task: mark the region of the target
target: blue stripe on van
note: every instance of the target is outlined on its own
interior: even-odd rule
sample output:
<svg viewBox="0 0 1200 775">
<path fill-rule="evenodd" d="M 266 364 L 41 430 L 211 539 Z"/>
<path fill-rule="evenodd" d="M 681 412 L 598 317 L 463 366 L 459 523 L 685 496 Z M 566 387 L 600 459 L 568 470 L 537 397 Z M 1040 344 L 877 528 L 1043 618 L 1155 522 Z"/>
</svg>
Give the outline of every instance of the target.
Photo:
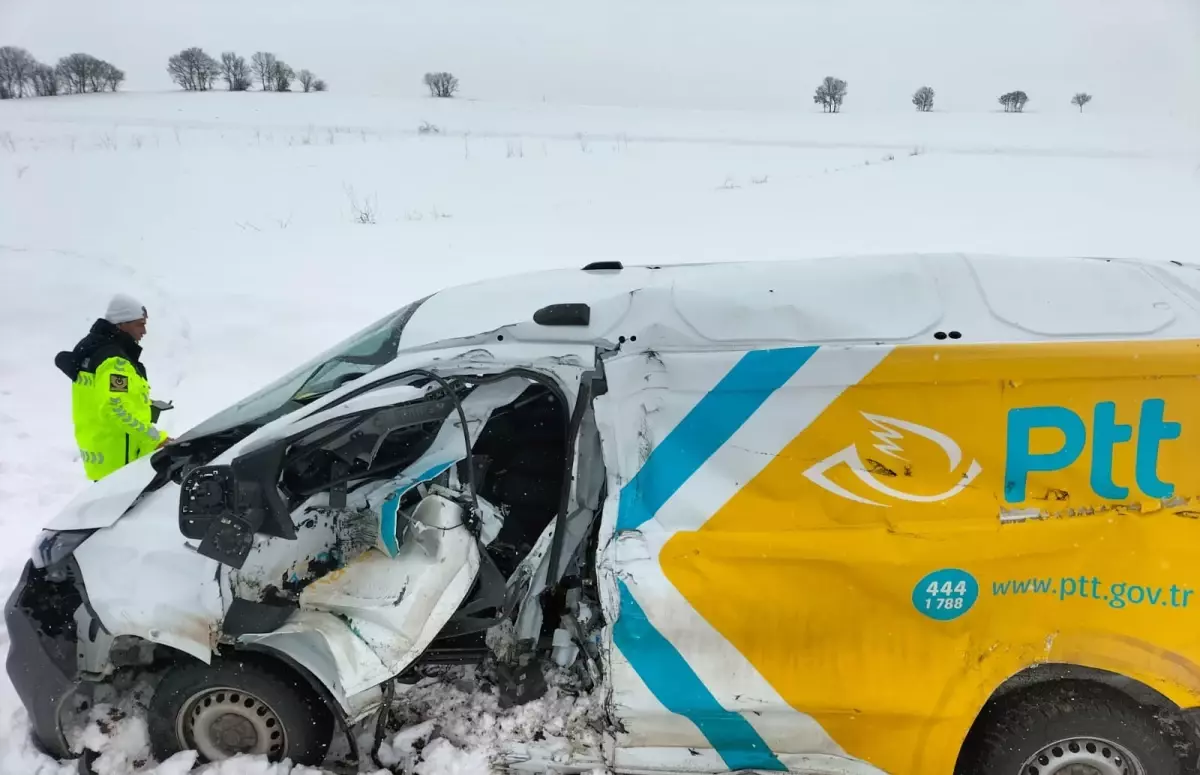
<svg viewBox="0 0 1200 775">
<path fill-rule="evenodd" d="M 435 466 L 400 486 L 395 491 L 383 504 L 381 510 L 380 536 L 389 556 L 394 557 L 398 554 L 399 550 L 397 539 L 397 514 L 400 501 L 403 495 L 414 486 L 437 477 L 452 465 L 454 461 L 447 463 L 442 463 Z"/>
<path fill-rule="evenodd" d="M 640 469 L 621 491 L 616 528 L 618 532 L 637 529 L 654 517 L 657 512 L 674 494 L 762 405 L 771 395 L 785 384 L 817 351 L 818 347 L 796 347 L 752 351 L 745 354 L 711 391 L 707 393 L 671 432 L 656 446 Z"/>
<path fill-rule="evenodd" d="M 613 630 L 614 643 L 657 699 L 671 712 L 684 716 L 693 722 L 730 769 L 786 770 L 751 724 L 741 715 L 723 708 L 673 645 L 651 624 L 623 581 L 618 580 L 620 595 L 620 611 Z"/>
</svg>

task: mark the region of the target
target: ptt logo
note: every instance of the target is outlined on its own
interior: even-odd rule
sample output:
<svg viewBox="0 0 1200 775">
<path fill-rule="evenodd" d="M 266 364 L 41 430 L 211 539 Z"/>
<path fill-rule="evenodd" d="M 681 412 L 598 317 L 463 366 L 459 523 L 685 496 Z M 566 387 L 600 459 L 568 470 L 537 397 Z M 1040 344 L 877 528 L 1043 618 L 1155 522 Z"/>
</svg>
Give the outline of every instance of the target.
<svg viewBox="0 0 1200 775">
<path fill-rule="evenodd" d="M 804 476 L 827 491 L 850 500 L 869 505 L 885 507 L 889 505 L 852 492 L 830 478 L 828 474 L 839 466 L 844 466 L 856 476 L 858 481 L 875 492 L 896 500 L 921 503 L 934 503 L 952 498 L 968 486 L 983 470 L 977 460 L 972 460 L 953 487 L 937 494 L 916 494 L 899 490 L 888 485 L 873 473 L 880 466 L 866 467 L 855 443 L 851 445 L 815 464 L 804 472 Z M 934 443 L 944 456 L 947 474 L 953 474 L 961 465 L 963 457 L 959 444 L 941 432 L 909 421 L 863 412 L 862 416 L 877 429 L 870 433 L 881 443 L 872 446 L 881 454 L 906 463 L 908 459 L 902 456 L 907 433 Z"/>
<path fill-rule="evenodd" d="M 1158 479 L 1158 461 L 1161 442 L 1180 438 L 1181 423 L 1165 421 L 1165 402 L 1161 399 L 1149 399 L 1142 402 L 1136 426 L 1116 422 L 1116 406 L 1114 402 L 1103 402 L 1095 405 L 1092 416 L 1090 485 L 1094 493 L 1101 498 L 1119 501 L 1128 498 L 1130 490 L 1127 484 L 1114 482 L 1113 453 L 1117 444 L 1136 443 L 1134 481 L 1142 493 L 1151 498 L 1164 499 L 1174 494 L 1174 485 Z M 1058 405 L 1010 409 L 1007 420 L 1005 480 L 1005 500 L 1010 503 L 1025 502 L 1028 474 L 1036 472 L 1046 473 L 1066 469 L 1077 461 L 1089 443 L 1088 433 L 1083 418 L 1070 409 Z M 1055 429 L 1063 435 L 1062 447 L 1052 452 L 1032 453 L 1030 449 L 1031 434 L 1036 429 Z"/>
</svg>

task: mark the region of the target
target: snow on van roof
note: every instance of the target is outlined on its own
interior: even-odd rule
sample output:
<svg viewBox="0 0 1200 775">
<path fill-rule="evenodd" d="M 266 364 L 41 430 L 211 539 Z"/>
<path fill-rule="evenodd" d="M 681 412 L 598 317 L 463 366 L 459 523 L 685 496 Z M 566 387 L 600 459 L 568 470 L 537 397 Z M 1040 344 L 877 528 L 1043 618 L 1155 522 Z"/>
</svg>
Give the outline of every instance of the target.
<svg viewBox="0 0 1200 775">
<path fill-rule="evenodd" d="M 517 339 L 526 341 L 611 340 L 657 330 L 656 346 L 862 342 L 1021 341 L 1067 338 L 1200 337 L 1200 276 L 1195 265 L 1102 257 L 1026 257 L 955 253 L 876 255 L 589 269 L 558 269 L 500 277 L 444 289 L 428 299 L 407 324 L 401 347 L 414 347 L 516 327 Z M 588 327 L 550 327 L 532 323 L 534 313 L 545 305 L 582 302 L 592 309 Z"/>
</svg>

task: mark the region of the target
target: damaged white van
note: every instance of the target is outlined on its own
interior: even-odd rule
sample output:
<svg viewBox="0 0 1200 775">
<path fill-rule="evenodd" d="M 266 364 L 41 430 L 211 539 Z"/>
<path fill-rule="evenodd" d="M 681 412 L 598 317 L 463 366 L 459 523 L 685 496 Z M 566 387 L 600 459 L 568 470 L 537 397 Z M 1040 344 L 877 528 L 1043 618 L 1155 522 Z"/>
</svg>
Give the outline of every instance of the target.
<svg viewBox="0 0 1200 775">
<path fill-rule="evenodd" d="M 513 702 L 538 696 L 543 665 L 556 661 L 603 697 L 613 726 L 608 746 L 572 762 L 525 763 L 574 771 L 600 766 L 636 773 L 780 770 L 808 773 L 1052 774 L 1081 763 L 1097 772 L 1176 773 L 1165 761 L 1189 749 L 1200 688 L 1102 641 L 1107 632 L 1148 639 L 1171 607 L 1131 613 L 998 592 L 1037 544 L 1071 577 L 1083 530 L 1111 534 L 1113 547 L 1160 528 L 1163 547 L 1194 547 L 1200 521 L 1161 516 L 1123 524 L 1081 517 L 1063 525 L 1035 491 L 1050 477 L 1094 507 L 1117 495 L 1085 495 L 1071 462 L 991 436 L 1016 401 L 1050 379 L 1046 359 L 1096 358 L 1096 344 L 1158 355 L 1083 370 L 1093 387 L 1069 395 L 1098 395 L 1139 368 L 1170 377 L 1173 353 L 1193 353 L 1200 338 L 1200 280 L 1194 268 L 1108 261 L 909 255 L 866 258 L 628 268 L 614 262 L 451 287 L 407 306 L 183 435 L 173 444 L 91 486 L 48 525 L 7 604 L 8 672 L 48 753 L 71 756 L 63 718 L 86 689 L 128 671 L 161 670 L 148 717 L 155 756 L 193 748 L 209 761 L 246 753 L 320 765 L 333 739 L 351 728 L 394 700 L 394 683 L 424 665 L 484 660 L 497 627 L 516 635 L 497 674 Z M 1160 473 L 1189 452 L 1189 424 L 1156 404 L 1142 416 L 1160 423 Z M 1096 572 L 1146 581 L 1157 572 L 1129 561 Z M 1073 303 L 1085 290 L 1121 310 Z M 1137 481 L 1150 495 L 1159 485 L 1141 462 Z M 1046 708 L 1037 726 L 1018 723 L 1028 707 Z M 1002 401 L 984 387 L 1014 378 Z M 1188 491 L 1159 511 L 1187 511 Z M 1013 467 L 1023 461 L 1023 488 L 1014 495 Z M 1165 584 L 1185 585 L 1185 561 Z M 1070 306 L 1069 319 L 1047 311 L 1050 303 Z M 1184 649 L 1163 635 L 1159 651 Z"/>
</svg>

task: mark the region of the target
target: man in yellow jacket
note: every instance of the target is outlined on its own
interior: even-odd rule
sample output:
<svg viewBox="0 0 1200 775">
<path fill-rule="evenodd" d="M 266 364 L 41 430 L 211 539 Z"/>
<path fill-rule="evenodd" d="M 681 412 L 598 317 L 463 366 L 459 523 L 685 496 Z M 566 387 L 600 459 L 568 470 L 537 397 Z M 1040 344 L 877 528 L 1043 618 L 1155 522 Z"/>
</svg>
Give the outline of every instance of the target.
<svg viewBox="0 0 1200 775">
<path fill-rule="evenodd" d="M 118 293 L 110 302 L 104 317 L 96 320 L 88 333 L 72 350 L 57 353 L 55 365 L 72 380 L 72 414 L 76 438 L 86 475 L 93 481 L 97 481 L 127 464 L 149 454 L 170 440 L 166 434 L 154 427 L 159 410 L 152 403 L 146 370 L 140 359 L 142 349 L 139 342 L 145 334 L 148 316 L 145 307 L 133 297 Z"/>
</svg>

